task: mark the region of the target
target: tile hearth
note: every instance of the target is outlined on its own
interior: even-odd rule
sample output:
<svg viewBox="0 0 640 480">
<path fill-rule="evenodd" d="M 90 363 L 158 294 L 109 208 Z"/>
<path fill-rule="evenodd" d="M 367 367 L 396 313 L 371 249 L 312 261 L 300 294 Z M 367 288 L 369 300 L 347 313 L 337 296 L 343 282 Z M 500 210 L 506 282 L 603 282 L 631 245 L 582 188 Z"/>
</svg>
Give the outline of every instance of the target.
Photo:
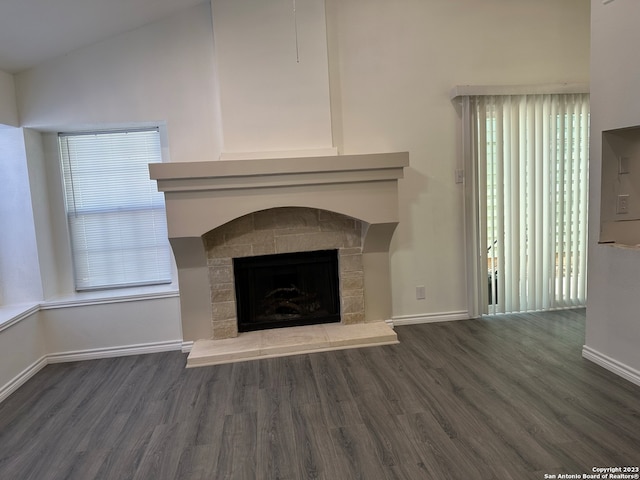
<svg viewBox="0 0 640 480">
<path fill-rule="evenodd" d="M 196 340 L 187 359 L 187 367 L 206 366 L 266 358 L 360 347 L 387 345 L 399 343 L 397 336 L 391 327 L 384 322 L 374 322 L 361 324 L 346 325 L 338 323 L 274 329 L 240 333 L 237 337 L 219 340 Z"/>
</svg>

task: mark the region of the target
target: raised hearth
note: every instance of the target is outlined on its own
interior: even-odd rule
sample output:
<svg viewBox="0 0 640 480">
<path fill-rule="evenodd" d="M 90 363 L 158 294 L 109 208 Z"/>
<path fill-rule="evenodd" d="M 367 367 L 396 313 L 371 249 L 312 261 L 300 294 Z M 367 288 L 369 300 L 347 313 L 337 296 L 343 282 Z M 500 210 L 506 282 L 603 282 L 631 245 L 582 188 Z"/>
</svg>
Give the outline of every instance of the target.
<svg viewBox="0 0 640 480">
<path fill-rule="evenodd" d="M 195 343 L 187 360 L 187 367 L 205 366 L 259 359 L 343 349 L 398 344 L 397 336 L 393 329 L 384 322 L 353 324 L 355 325 L 327 324 L 246 332 L 237 337 L 220 340 L 200 340 Z"/>
</svg>

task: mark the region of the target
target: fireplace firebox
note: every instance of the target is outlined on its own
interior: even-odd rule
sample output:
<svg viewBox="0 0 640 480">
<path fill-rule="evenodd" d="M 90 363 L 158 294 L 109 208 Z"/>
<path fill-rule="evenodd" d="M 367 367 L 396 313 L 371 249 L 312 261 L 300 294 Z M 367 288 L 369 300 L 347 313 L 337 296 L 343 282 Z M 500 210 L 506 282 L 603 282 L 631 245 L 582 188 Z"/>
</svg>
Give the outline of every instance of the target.
<svg viewBox="0 0 640 480">
<path fill-rule="evenodd" d="M 340 303 L 338 261 L 338 250 L 324 250 L 319 251 L 303 252 L 236 258 L 233 261 L 235 284 L 238 330 L 242 332 L 265 329 L 335 322 L 340 322 Z"/>
</svg>

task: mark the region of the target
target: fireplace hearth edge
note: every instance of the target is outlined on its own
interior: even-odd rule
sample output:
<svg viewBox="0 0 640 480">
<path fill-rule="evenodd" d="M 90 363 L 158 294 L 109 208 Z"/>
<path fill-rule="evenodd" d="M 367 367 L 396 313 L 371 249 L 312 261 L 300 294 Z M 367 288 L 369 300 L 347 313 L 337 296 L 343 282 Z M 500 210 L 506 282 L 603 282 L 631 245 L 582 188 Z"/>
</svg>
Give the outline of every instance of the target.
<svg viewBox="0 0 640 480">
<path fill-rule="evenodd" d="M 218 340 L 195 340 L 187 359 L 186 368 L 224 364 L 237 362 L 344 349 L 400 344 L 393 328 L 384 321 L 370 323 L 346 325 L 336 323 L 246 332 L 241 333 L 237 337 Z"/>
</svg>

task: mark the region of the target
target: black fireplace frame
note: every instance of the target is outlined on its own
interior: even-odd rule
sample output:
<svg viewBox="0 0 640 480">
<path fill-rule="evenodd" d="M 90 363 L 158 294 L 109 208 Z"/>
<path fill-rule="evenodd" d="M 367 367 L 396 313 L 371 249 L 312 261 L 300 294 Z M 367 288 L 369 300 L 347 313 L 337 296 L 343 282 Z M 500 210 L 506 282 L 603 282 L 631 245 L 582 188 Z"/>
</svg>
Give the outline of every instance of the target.
<svg viewBox="0 0 640 480">
<path fill-rule="evenodd" d="M 266 329 L 340 322 L 340 298 L 338 250 L 318 250 L 278 254 L 233 258 L 238 331 L 242 332 Z M 286 291 L 294 288 L 299 289 L 298 292 L 306 294 L 307 289 L 316 289 L 311 294 L 318 295 L 318 310 L 306 313 L 266 313 L 264 307 L 258 307 L 260 303 L 264 304 L 267 295 L 281 291 Z M 297 281 L 301 285 L 287 285 L 285 279 L 299 277 L 304 268 L 307 272 L 306 278 L 300 277 Z M 280 268 L 278 275 L 272 275 L 275 268 Z M 317 276 L 309 276 L 313 272 Z"/>
</svg>

